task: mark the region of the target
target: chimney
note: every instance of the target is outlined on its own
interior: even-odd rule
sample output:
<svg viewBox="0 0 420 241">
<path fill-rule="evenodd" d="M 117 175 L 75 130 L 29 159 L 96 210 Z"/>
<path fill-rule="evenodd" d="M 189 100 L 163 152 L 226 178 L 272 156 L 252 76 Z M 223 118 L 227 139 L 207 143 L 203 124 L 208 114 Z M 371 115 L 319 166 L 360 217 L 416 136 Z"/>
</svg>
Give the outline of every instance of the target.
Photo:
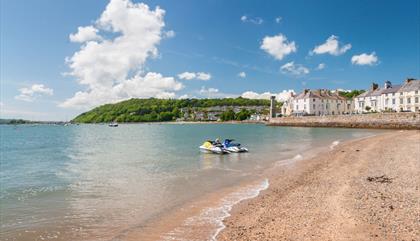
<svg viewBox="0 0 420 241">
<path fill-rule="evenodd" d="M 392 88 L 392 85 L 390 81 L 385 81 L 384 85 L 384 89 Z"/>
<path fill-rule="evenodd" d="M 413 78 L 407 78 L 405 81 L 405 83 L 408 83 L 412 81 L 413 80 L 415 79 Z"/>
<path fill-rule="evenodd" d="M 373 91 L 377 89 L 378 89 L 378 84 L 374 83 L 372 83 L 371 87 L 371 91 Z"/>
<path fill-rule="evenodd" d="M 309 91 L 309 89 L 304 89 L 304 94 L 307 94 Z"/>
</svg>

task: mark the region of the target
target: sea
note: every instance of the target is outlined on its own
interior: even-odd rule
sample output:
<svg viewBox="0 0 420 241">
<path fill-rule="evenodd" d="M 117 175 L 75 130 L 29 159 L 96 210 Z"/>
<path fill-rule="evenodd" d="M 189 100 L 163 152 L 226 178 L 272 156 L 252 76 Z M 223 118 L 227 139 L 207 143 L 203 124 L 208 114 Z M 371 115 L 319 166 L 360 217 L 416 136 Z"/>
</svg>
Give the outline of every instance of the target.
<svg viewBox="0 0 420 241">
<path fill-rule="evenodd" d="M 382 132 L 375 130 L 320 128 L 274 127 L 257 124 L 176 124 L 147 123 L 143 124 L 121 124 L 117 127 L 109 127 L 103 124 L 57 125 L 0 125 L 0 240 L 217 240 L 217 235 L 224 227 L 223 222 L 234 205 L 243 200 L 257 196 L 261 191 L 269 187 L 269 179 L 264 176 L 264 170 L 277 166 L 289 166 L 305 158 L 308 151 L 322 148 L 331 149 L 347 140 L 375 135 Z M 231 138 L 249 149 L 249 153 L 236 153 L 221 155 L 202 153 L 198 148 L 205 140 Z"/>
</svg>

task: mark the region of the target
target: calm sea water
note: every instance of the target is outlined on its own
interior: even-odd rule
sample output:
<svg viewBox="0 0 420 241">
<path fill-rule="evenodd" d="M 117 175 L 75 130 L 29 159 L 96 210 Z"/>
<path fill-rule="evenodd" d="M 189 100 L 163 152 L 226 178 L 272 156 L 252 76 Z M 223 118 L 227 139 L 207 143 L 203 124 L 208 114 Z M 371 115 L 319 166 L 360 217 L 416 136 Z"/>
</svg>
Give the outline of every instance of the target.
<svg viewBox="0 0 420 241">
<path fill-rule="evenodd" d="M 277 161 L 290 158 L 311 148 L 330 145 L 334 142 L 375 134 L 373 130 L 273 127 L 251 124 L 176 124 L 126 124 L 113 129 L 105 125 L 78 125 L 66 126 L 38 125 L 0 126 L 1 135 L 0 202 L 1 221 L 0 234 L 1 240 L 112 240 L 130 227 L 136 227 L 147 224 L 149 220 L 177 207 L 188 201 L 224 187 L 232 187 L 243 181 L 258 177 L 259 171 L 272 165 Z M 200 153 L 198 147 L 205 139 L 218 137 L 225 138 L 234 138 L 250 149 L 250 153 L 223 155 L 217 155 Z"/>
</svg>

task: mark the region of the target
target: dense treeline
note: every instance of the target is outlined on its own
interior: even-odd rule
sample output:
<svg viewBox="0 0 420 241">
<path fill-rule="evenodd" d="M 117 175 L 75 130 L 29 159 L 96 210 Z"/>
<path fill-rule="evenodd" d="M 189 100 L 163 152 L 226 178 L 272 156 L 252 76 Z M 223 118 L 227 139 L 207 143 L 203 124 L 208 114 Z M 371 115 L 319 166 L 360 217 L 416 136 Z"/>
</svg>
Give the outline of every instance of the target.
<svg viewBox="0 0 420 241">
<path fill-rule="evenodd" d="M 245 109 L 241 109 L 238 113 L 236 113 L 231 109 L 229 109 L 221 114 L 220 116 L 220 120 L 223 121 L 230 121 L 234 120 L 241 121 L 248 119 L 253 113 L 249 110 Z"/>
<path fill-rule="evenodd" d="M 365 90 L 353 90 L 349 92 L 340 91 L 339 94 L 340 95 L 347 98 L 347 99 L 351 99 L 365 92 Z"/>
<path fill-rule="evenodd" d="M 113 104 L 108 104 L 97 107 L 76 117 L 72 122 L 89 123 L 97 123 L 117 121 L 118 122 L 143 122 L 166 121 L 170 121 L 182 116 L 181 115 L 181 108 L 193 108 L 197 109 L 218 106 L 269 106 L 270 104 L 269 100 L 262 100 L 248 99 L 239 97 L 237 98 L 211 99 L 158 99 L 154 98 L 144 99 L 132 99 Z M 243 118 L 242 116 L 237 118 Z"/>
</svg>

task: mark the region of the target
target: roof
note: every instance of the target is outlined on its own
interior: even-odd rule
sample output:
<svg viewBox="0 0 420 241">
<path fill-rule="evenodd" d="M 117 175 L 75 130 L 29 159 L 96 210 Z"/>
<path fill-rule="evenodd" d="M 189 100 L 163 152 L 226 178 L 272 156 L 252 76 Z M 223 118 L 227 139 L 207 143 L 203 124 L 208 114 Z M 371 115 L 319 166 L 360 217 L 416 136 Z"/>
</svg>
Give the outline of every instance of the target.
<svg viewBox="0 0 420 241">
<path fill-rule="evenodd" d="M 361 98 L 375 96 L 380 96 L 384 90 L 385 89 L 379 88 L 378 88 L 374 90 L 369 90 L 355 97 L 357 98 Z"/>
<path fill-rule="evenodd" d="M 395 85 L 391 87 L 383 90 L 382 94 L 395 93 L 399 91 L 402 85 Z"/>
<path fill-rule="evenodd" d="M 362 98 L 374 96 L 379 96 L 383 94 L 386 94 L 400 92 L 407 92 L 416 91 L 420 90 L 420 80 L 412 80 L 410 81 L 405 83 L 401 85 L 395 85 L 389 88 L 379 88 L 375 90 L 370 90 L 363 93 L 355 97 L 358 98 Z"/>
<path fill-rule="evenodd" d="M 403 84 L 399 91 L 401 92 L 405 92 L 416 91 L 420 90 L 420 80 L 412 80 Z"/>
<path fill-rule="evenodd" d="M 346 98 L 341 96 L 337 93 L 332 93 L 328 90 L 323 89 L 319 89 L 317 90 L 306 90 L 296 96 L 295 99 L 317 98 L 322 99 L 345 100 L 347 100 Z"/>
</svg>

